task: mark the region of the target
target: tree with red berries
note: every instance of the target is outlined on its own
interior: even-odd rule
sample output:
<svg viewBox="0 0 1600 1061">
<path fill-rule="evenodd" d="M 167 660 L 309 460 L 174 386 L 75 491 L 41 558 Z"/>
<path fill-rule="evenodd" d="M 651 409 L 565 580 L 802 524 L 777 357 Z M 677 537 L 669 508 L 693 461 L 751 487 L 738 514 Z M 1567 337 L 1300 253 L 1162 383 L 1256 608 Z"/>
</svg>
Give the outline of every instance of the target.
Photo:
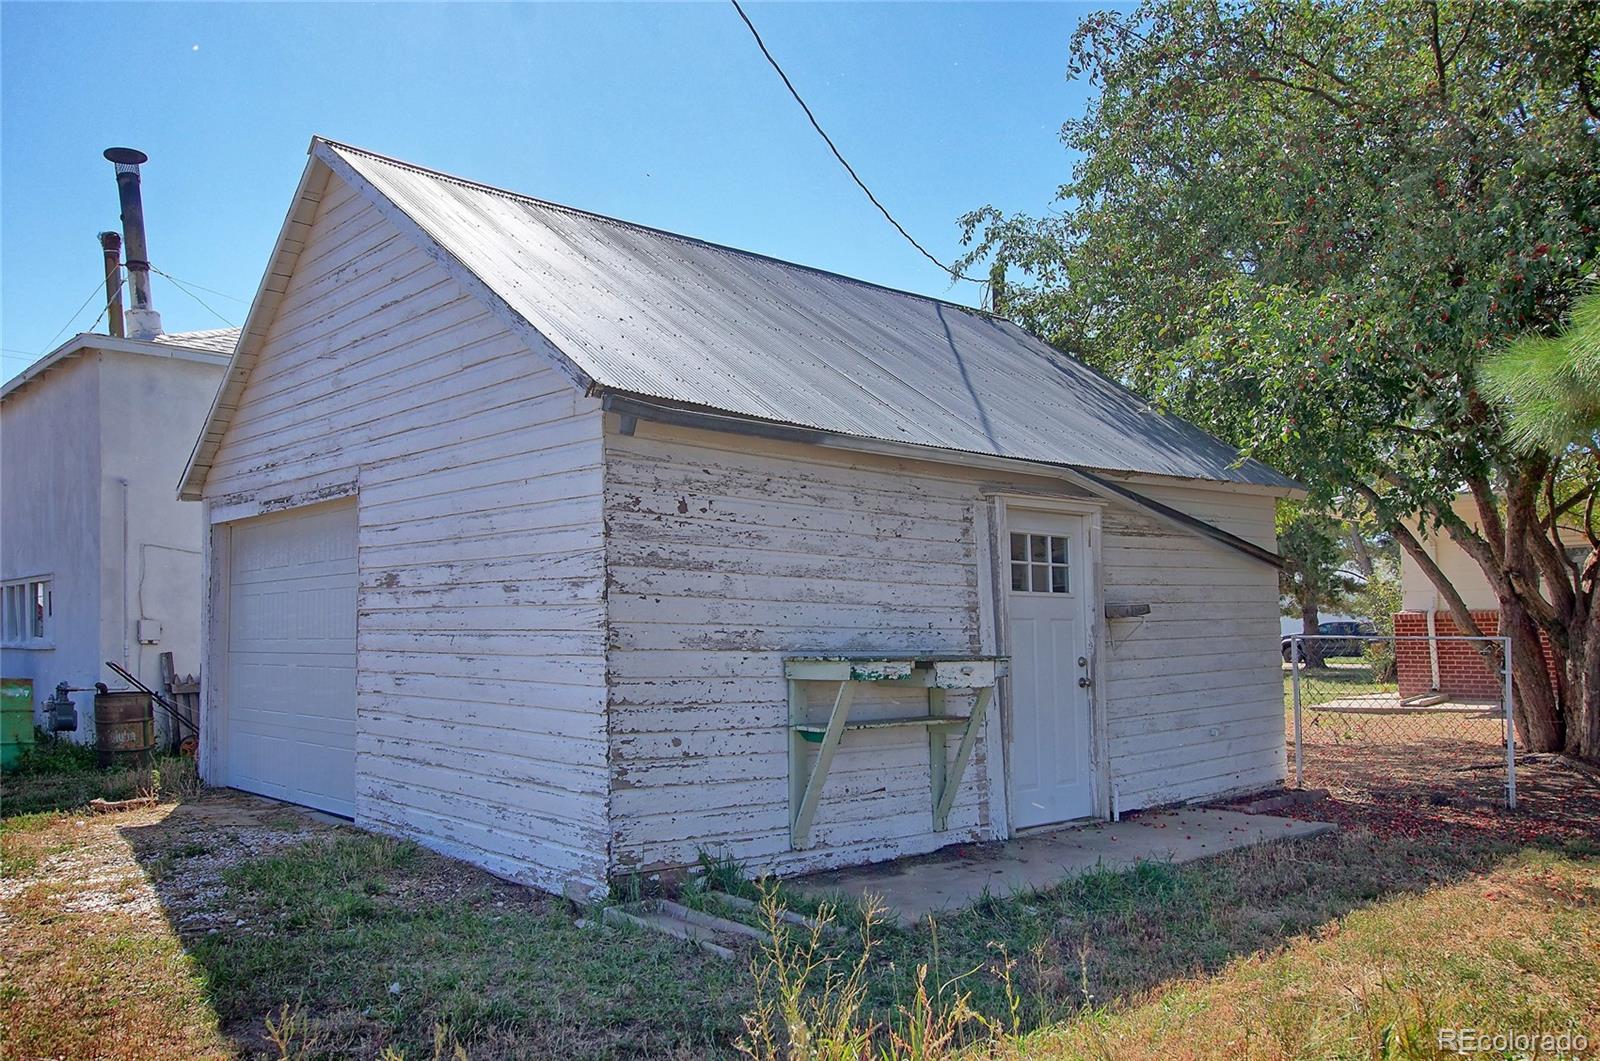
<svg viewBox="0 0 1600 1061">
<path fill-rule="evenodd" d="M 972 249 L 962 268 L 987 263 L 996 307 L 1150 397 L 1307 483 L 1314 502 L 1348 513 L 1359 504 L 1430 574 L 1463 630 L 1477 625 L 1406 520 L 1454 541 L 1480 564 L 1497 595 L 1513 652 L 1517 728 L 1527 747 L 1600 759 L 1600 694 L 1592 663 L 1600 652 L 1600 594 L 1595 553 L 1569 541 L 1574 520 L 1593 528 L 1599 467 L 1593 448 L 1533 449 L 1511 437 L 1506 405 L 1480 387 L 1483 360 L 1520 336 L 1555 336 L 1600 257 L 1600 4 L 1570 0 L 1539 4 L 1278 2 L 1229 4 L 1148 0 L 1135 13 L 1087 15 L 1071 42 L 1070 74 L 1089 78 L 1099 91 L 1085 116 L 1064 125 L 1064 142 L 1082 155 L 1059 195 L 1060 213 L 1034 218 L 983 208 L 963 219 Z M 1559 672 L 1552 686 L 1539 647 L 1548 636 Z M 1452 503 L 1467 493 L 1476 518 L 1462 519 Z"/>
</svg>

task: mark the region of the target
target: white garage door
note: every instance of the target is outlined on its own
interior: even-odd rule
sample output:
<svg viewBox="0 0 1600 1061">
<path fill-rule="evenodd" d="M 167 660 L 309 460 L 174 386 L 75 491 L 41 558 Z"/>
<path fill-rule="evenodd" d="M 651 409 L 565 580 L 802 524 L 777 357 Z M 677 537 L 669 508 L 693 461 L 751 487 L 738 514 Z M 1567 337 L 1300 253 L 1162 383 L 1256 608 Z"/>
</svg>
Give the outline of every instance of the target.
<svg viewBox="0 0 1600 1061">
<path fill-rule="evenodd" d="M 238 788 L 352 817 L 354 812 L 355 656 L 357 566 L 355 505 L 346 502 L 239 522 L 231 527 L 227 670 L 224 734 L 227 783 Z"/>
</svg>

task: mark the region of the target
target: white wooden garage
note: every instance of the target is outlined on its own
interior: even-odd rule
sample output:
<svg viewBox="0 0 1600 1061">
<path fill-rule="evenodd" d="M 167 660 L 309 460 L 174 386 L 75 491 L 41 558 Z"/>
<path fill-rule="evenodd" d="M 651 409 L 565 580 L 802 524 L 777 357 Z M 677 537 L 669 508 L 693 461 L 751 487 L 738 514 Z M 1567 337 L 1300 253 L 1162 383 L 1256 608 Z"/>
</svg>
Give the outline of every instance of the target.
<svg viewBox="0 0 1600 1061">
<path fill-rule="evenodd" d="M 551 890 L 593 890 L 619 874 L 685 866 L 703 849 L 784 873 L 869 861 L 1275 783 L 1284 769 L 1273 505 L 1296 485 L 1191 426 L 1156 414 L 1126 391 L 1006 321 L 971 309 L 531 199 L 318 139 L 180 495 L 206 502 L 209 601 L 202 769 L 208 780 L 330 810 Z"/>
</svg>

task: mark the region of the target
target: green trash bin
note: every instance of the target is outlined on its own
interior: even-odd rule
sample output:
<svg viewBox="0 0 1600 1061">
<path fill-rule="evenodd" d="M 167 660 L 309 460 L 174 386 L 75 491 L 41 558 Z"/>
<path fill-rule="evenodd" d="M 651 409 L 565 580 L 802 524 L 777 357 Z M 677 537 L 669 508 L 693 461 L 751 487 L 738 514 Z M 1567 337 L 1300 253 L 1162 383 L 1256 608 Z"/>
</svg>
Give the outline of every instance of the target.
<svg viewBox="0 0 1600 1061">
<path fill-rule="evenodd" d="M 16 765 L 24 750 L 35 743 L 32 681 L 27 679 L 3 678 L 0 682 L 0 770 L 9 770 Z"/>
</svg>

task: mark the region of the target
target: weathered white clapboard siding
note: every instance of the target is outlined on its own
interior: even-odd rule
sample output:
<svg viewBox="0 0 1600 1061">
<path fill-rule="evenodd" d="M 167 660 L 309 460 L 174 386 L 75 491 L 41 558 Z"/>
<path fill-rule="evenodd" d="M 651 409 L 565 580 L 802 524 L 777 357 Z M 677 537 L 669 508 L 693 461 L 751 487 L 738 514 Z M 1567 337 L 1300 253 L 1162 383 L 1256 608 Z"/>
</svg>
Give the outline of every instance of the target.
<svg viewBox="0 0 1600 1061">
<path fill-rule="evenodd" d="M 787 713 L 780 657 L 802 651 L 867 651 L 892 647 L 983 651 L 977 595 L 988 591 L 975 540 L 988 494 L 1063 489 L 1057 483 L 652 426 L 632 436 L 606 435 L 613 870 L 690 863 L 699 849 L 731 853 L 756 867 L 792 871 L 893 857 L 991 833 L 988 770 L 1001 751 L 980 743 L 980 760 L 964 782 L 950 833 L 930 832 L 925 740 L 919 731 L 850 736 L 836 761 L 818 813 L 815 848 L 787 851 Z M 1281 690 L 1276 662 L 1277 593 L 1274 569 L 1115 504 L 1105 507 L 1100 545 L 1106 602 L 1153 604 L 1150 618 L 1108 623 L 1101 716 L 1111 780 L 1123 809 L 1196 799 L 1273 782 L 1283 773 Z M 1265 495 L 1174 486 L 1141 486 L 1164 502 L 1272 548 L 1273 500 Z M 892 707 L 869 704 L 858 710 L 895 713 Z"/>
<path fill-rule="evenodd" d="M 1283 777 L 1285 765 L 1282 691 L 1278 655 L 1277 579 L 1275 569 L 1158 523 L 1131 509 L 1109 506 L 1103 517 L 1102 565 L 1107 603 L 1151 603 L 1153 612 L 1142 619 L 1110 621 L 1103 662 L 1106 731 L 1111 779 L 1122 810 L 1197 799 L 1229 791 L 1267 786 Z M 1273 498 L 1259 494 L 1186 487 L 1142 486 L 1140 491 L 1263 546 L 1274 547 Z"/>
<path fill-rule="evenodd" d="M 601 415 L 570 383 L 361 198 L 333 179 L 206 483 L 205 495 L 223 519 L 324 494 L 356 490 L 359 515 L 357 677 L 356 814 L 361 825 L 404 835 L 507 876 L 551 889 L 604 883 L 608 844 Z"/>
<path fill-rule="evenodd" d="M 980 652 L 978 502 L 974 484 L 917 465 L 654 427 L 635 436 L 606 435 L 613 872 L 693 863 L 699 850 L 733 855 L 754 869 L 792 871 L 885 859 L 990 836 L 986 753 L 982 748 L 964 780 L 947 832 L 932 831 L 927 737 L 922 729 L 849 733 L 836 757 L 819 805 L 811 849 L 789 851 L 786 655 L 810 652 L 914 651 Z M 925 698 L 914 691 L 863 691 L 854 711 L 858 717 L 925 710 Z M 815 717 L 825 717 L 832 688 L 817 686 L 810 696 Z M 952 712 L 968 705 L 952 695 Z"/>
</svg>

